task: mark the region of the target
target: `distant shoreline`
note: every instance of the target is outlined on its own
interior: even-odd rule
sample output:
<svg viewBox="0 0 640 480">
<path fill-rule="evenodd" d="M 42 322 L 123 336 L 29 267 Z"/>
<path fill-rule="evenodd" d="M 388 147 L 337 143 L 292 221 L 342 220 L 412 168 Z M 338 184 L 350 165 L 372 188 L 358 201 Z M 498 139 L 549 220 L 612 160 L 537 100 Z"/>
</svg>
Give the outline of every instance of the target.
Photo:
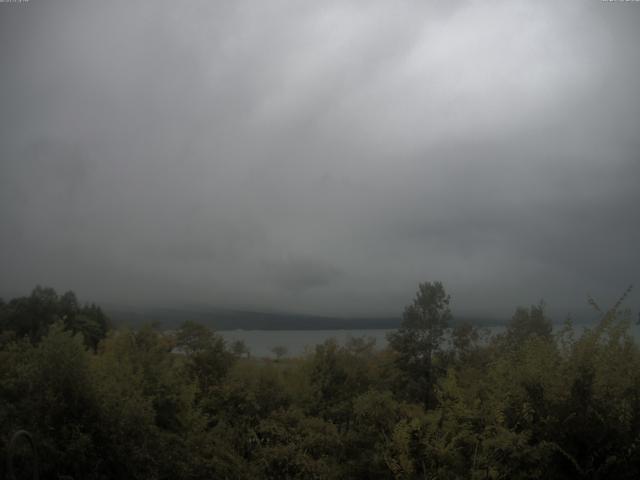
<svg viewBox="0 0 640 480">
<path fill-rule="evenodd" d="M 162 329 L 176 329 L 183 321 L 195 321 L 218 331 L 293 331 L 380 330 L 397 329 L 401 323 L 401 317 L 346 318 L 291 314 L 292 313 L 272 313 L 215 309 L 209 311 L 172 308 L 157 308 L 136 310 L 112 309 L 106 311 L 116 327 L 117 326 L 134 328 L 146 324 L 155 324 Z M 464 323 L 469 323 L 479 328 L 505 326 L 509 318 L 494 318 L 461 316 L 452 322 L 452 326 Z M 573 320 L 574 325 L 588 325 L 596 320 L 583 318 Z M 565 320 L 552 322 L 556 325 L 562 325 Z"/>
</svg>

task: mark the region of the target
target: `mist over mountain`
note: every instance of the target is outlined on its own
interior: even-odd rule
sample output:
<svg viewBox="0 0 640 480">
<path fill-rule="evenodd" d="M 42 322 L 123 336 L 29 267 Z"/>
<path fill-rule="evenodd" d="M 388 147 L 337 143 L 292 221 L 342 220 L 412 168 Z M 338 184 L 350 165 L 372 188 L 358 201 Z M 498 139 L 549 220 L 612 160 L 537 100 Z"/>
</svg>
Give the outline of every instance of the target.
<svg viewBox="0 0 640 480">
<path fill-rule="evenodd" d="M 402 314 L 392 317 L 346 317 L 309 315 L 286 312 L 268 312 L 233 310 L 217 308 L 191 308 L 183 307 L 163 308 L 159 307 L 139 308 L 111 306 L 105 309 L 114 324 L 119 327 L 139 327 L 146 324 L 153 324 L 162 329 L 176 329 L 185 321 L 190 321 L 205 325 L 215 330 L 348 330 L 395 329 L 401 325 Z M 452 326 L 468 323 L 480 328 L 485 327 L 503 326 L 508 323 L 509 317 L 454 316 Z M 592 310 L 583 307 L 570 317 L 575 324 L 593 324 L 597 319 Z M 552 317 L 554 324 L 561 325 L 568 317 Z"/>
</svg>

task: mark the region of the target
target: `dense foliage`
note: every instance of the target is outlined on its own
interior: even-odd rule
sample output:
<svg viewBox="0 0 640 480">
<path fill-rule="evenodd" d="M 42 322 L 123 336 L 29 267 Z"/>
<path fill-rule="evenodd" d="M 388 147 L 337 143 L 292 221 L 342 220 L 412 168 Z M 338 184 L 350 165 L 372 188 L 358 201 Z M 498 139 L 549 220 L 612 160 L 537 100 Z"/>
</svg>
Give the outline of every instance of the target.
<svg viewBox="0 0 640 480">
<path fill-rule="evenodd" d="M 578 330 L 569 323 L 554 330 L 541 305 L 518 309 L 503 334 L 490 337 L 470 325 L 450 325 L 449 297 L 440 283 L 421 284 L 414 302 L 405 310 L 402 328 L 389 337 L 389 349 L 376 350 L 372 341 L 354 338 L 343 346 L 329 340 L 301 358 L 252 359 L 243 344 L 227 345 L 219 335 L 196 323 L 187 323 L 172 333 L 148 326 L 135 330 L 113 330 L 98 306 L 80 306 L 72 292 L 59 296 L 53 290 L 36 288 L 31 296 L 0 304 L 0 466 L 4 464 L 10 433 L 23 428 L 33 433 L 39 446 L 44 479 L 68 474 L 77 479 L 256 479 L 365 479 L 369 478 L 422 479 L 572 479 L 637 478 L 640 474 L 640 351 L 630 332 L 630 316 L 621 311 L 620 302 L 607 311 L 600 310 L 600 319 L 591 329 Z"/>
</svg>

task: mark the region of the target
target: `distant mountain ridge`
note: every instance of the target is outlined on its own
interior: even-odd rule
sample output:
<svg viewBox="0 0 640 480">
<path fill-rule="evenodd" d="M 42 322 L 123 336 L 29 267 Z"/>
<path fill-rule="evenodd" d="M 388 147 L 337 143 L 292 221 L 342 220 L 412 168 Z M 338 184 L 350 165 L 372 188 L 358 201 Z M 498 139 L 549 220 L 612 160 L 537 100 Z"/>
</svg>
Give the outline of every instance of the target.
<svg viewBox="0 0 640 480">
<path fill-rule="evenodd" d="M 115 325 L 135 327 L 148 323 L 155 323 L 164 329 L 173 329 L 177 327 L 184 321 L 194 321 L 208 326 L 216 330 L 345 330 L 368 329 L 394 329 L 399 327 L 401 323 L 401 317 L 333 317 L 303 314 L 263 312 L 220 309 L 156 308 L 135 309 L 131 308 L 113 308 L 105 310 Z M 460 318 L 455 320 L 453 324 L 468 321 L 478 326 L 504 325 L 504 320 L 480 318 Z"/>
<path fill-rule="evenodd" d="M 158 323 L 161 328 L 172 329 L 177 327 L 184 321 L 194 321 L 208 326 L 216 330 L 311 330 L 362 329 L 386 329 L 397 328 L 400 324 L 400 318 L 341 318 L 300 314 L 261 312 L 217 309 L 205 310 L 194 310 L 174 308 L 150 308 L 148 309 L 111 309 L 106 311 L 115 325 L 122 326 L 129 326 L 133 327 L 148 323 Z"/>
</svg>

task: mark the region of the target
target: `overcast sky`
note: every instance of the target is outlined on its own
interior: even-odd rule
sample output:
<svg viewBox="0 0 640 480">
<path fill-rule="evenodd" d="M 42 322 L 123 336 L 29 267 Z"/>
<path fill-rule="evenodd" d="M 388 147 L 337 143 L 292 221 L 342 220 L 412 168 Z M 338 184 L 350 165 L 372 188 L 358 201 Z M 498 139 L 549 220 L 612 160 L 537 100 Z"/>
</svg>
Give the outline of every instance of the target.
<svg viewBox="0 0 640 480">
<path fill-rule="evenodd" d="M 455 312 L 507 315 L 518 305 L 544 300 L 562 313 L 584 304 L 588 292 L 607 305 L 639 276 L 640 255 L 640 2 L 564 1 L 284 1 L 32 1 L 0 4 L 0 295 L 26 294 L 37 283 L 77 292 L 81 299 L 120 304 L 204 305 L 334 315 L 399 315 L 420 281 L 441 280 L 451 295 Z M 637 310 L 638 291 L 629 306 Z"/>
</svg>

